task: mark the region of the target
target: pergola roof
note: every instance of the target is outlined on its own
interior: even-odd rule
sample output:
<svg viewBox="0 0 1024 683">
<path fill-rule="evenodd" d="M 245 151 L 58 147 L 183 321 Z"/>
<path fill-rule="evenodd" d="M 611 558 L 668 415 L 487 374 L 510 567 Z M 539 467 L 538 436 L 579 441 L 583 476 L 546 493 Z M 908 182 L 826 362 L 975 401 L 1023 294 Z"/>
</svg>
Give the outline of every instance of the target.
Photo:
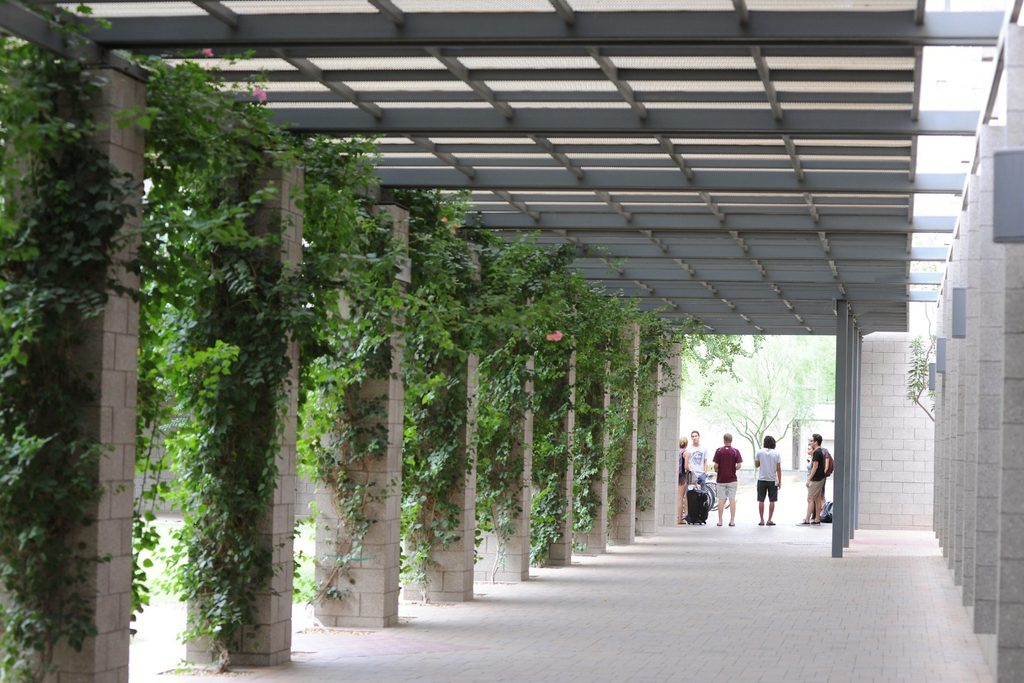
<svg viewBox="0 0 1024 683">
<path fill-rule="evenodd" d="M 942 273 L 911 271 L 911 261 L 945 261 L 946 248 L 913 246 L 915 233 L 953 233 L 957 216 L 914 216 L 914 194 L 960 194 L 964 176 L 916 174 L 917 140 L 926 135 L 975 135 L 979 111 L 920 111 L 923 47 L 935 45 L 996 46 L 1005 18 L 1002 12 L 923 12 L 924 0 L 258 0 L 194 2 L 89 2 L 110 24 L 90 33 L 97 45 L 187 59 L 210 47 L 218 57 L 198 59 L 222 71 L 227 86 L 250 98 L 252 82 L 263 84 L 276 120 L 298 131 L 382 135 L 379 175 L 384 186 L 470 189 L 481 226 L 507 234 L 540 229 L 543 243 L 576 245 L 582 274 L 671 317 L 695 317 L 719 333 L 835 333 L 834 299 L 849 300 L 861 331 L 906 330 L 908 301 L 932 301 Z M 23 10 L 0 8 L 0 24 L 19 35 L 40 40 Z M 77 3 L 22 2 L 75 8 Z M 244 59 L 221 59 L 251 49 Z"/>
</svg>

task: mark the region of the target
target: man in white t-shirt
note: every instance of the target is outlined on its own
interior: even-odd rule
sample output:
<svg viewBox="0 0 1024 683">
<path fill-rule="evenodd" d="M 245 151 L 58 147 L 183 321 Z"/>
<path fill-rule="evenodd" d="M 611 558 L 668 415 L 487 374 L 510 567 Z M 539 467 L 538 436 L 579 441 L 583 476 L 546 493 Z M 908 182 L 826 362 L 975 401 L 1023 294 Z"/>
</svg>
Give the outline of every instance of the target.
<svg viewBox="0 0 1024 683">
<path fill-rule="evenodd" d="M 779 491 L 782 482 L 781 469 L 781 457 L 775 449 L 777 443 L 772 436 L 765 436 L 763 443 L 764 448 L 758 451 L 755 456 L 755 466 L 758 472 L 757 489 L 757 495 L 760 519 L 759 526 L 774 526 L 772 519 Z M 770 501 L 768 519 L 766 524 L 764 517 L 764 503 L 766 495 Z"/>
<path fill-rule="evenodd" d="M 700 444 L 700 432 L 694 429 L 691 433 L 689 460 L 690 475 L 691 479 L 690 484 L 699 485 L 703 479 L 706 479 L 707 465 L 707 451 Z"/>
</svg>

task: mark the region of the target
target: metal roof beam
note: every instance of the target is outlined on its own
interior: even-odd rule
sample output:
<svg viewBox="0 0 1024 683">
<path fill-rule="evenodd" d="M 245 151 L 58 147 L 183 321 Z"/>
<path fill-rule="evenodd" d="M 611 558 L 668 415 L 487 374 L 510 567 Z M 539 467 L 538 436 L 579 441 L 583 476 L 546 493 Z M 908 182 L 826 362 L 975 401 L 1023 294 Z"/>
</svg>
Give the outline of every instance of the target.
<svg viewBox="0 0 1024 683">
<path fill-rule="evenodd" d="M 468 178 L 473 178 L 475 175 L 475 170 L 470 166 L 463 163 L 452 154 L 439 150 L 436 145 L 428 139 L 419 137 L 411 137 L 410 139 L 420 148 L 433 155 L 446 164 L 450 165 Z"/>
<path fill-rule="evenodd" d="M 483 213 L 478 215 L 480 228 L 515 230 L 536 228 L 552 230 L 595 230 L 607 235 L 634 234 L 637 229 L 658 230 L 662 236 L 720 230 L 724 225 L 713 216 L 693 213 L 657 214 L 633 212 L 633 225 L 627 225 L 618 215 L 610 213 L 596 214 L 545 211 L 541 221 L 537 224 L 524 222 L 514 215 Z M 770 234 L 791 232 L 812 233 L 824 230 L 834 235 L 846 233 L 857 234 L 871 233 L 882 234 L 942 233 L 953 234 L 957 218 L 949 216 L 917 216 L 909 224 L 903 215 L 889 216 L 854 215 L 837 216 L 823 215 L 817 224 L 805 213 L 801 215 L 746 215 L 733 213 L 728 216 L 724 226 L 747 231 L 766 232 Z"/>
<path fill-rule="evenodd" d="M 339 82 L 331 82 L 324 79 L 323 71 L 309 60 L 305 58 L 289 56 L 286 50 L 277 50 L 278 57 L 295 67 L 298 71 L 311 80 L 320 82 L 330 91 L 342 99 L 354 105 L 379 120 L 383 117 L 383 112 L 380 107 L 372 102 L 365 101 L 359 94 L 343 83 Z"/>
<path fill-rule="evenodd" d="M 805 178 L 805 174 L 800 161 L 798 151 L 791 138 L 789 135 L 783 135 L 782 139 L 786 152 L 790 158 L 790 162 L 796 175 L 798 180 L 803 181 Z"/>
<path fill-rule="evenodd" d="M 772 72 L 776 82 L 798 81 L 811 83 L 800 90 L 804 93 L 828 92 L 830 83 L 903 83 L 907 89 L 904 94 L 911 94 L 914 74 L 909 70 L 776 70 Z M 618 82 L 655 81 L 717 82 L 738 83 L 753 86 L 761 82 L 748 71 L 736 69 L 720 69 L 618 68 L 613 66 Z M 466 69 L 466 76 L 477 81 L 582 81 L 591 82 L 613 80 L 595 64 L 595 68 L 553 68 L 547 69 L 491 68 Z M 449 80 L 443 69 L 440 64 L 437 69 L 367 69 L 349 70 L 337 69 L 325 70 L 326 78 L 348 82 L 397 80 L 406 81 L 428 81 Z M 256 75 L 270 82 L 294 80 L 294 73 L 286 69 L 256 70 L 233 69 L 219 74 L 224 81 L 249 81 Z M 428 48 L 444 59 L 460 59 L 458 55 L 449 54 L 440 48 Z M 798 92 L 779 95 L 787 97 L 799 97 Z M 298 50 L 288 47 L 289 54 L 298 54 Z M 848 93 L 853 98 L 857 93 Z"/>
<path fill-rule="evenodd" d="M 775 119 L 780 121 L 784 118 L 784 113 L 778 99 L 776 91 L 771 79 L 770 71 L 759 47 L 751 47 L 751 55 L 755 63 L 755 68 L 760 79 L 773 114 Z"/>
<path fill-rule="evenodd" d="M 676 150 L 670 139 L 665 136 L 658 136 L 658 141 L 660 146 L 668 155 L 671 159 L 680 169 L 688 180 L 694 180 L 694 173 L 685 160 Z"/>
<path fill-rule="evenodd" d="M 783 104 L 796 102 L 817 104 L 828 103 L 859 104 L 903 104 L 909 110 L 912 100 L 912 93 L 852 93 L 816 92 L 812 89 L 796 93 L 780 93 L 780 100 Z M 762 104 L 764 95 L 756 92 L 729 92 L 681 91 L 657 92 L 653 91 L 634 93 L 639 103 L 716 103 L 737 102 Z M 509 103 L 526 102 L 622 102 L 622 97 L 618 92 L 562 91 L 545 91 L 525 89 L 495 91 L 496 100 Z M 479 97 L 472 92 L 428 90 L 420 91 L 400 90 L 384 91 L 365 91 L 366 97 L 378 102 L 476 102 Z M 324 102 L 324 93 L 292 89 L 292 85 L 281 85 L 279 80 L 268 93 L 271 101 L 298 102 Z M 385 75 L 384 80 L 395 79 L 394 75 Z"/>
<path fill-rule="evenodd" d="M 193 0 L 193 3 L 234 30 L 238 25 L 238 15 L 220 1 L 204 0 Z"/>
<path fill-rule="evenodd" d="M 437 108 L 389 108 L 385 119 L 378 121 L 364 112 L 342 109 L 271 109 L 272 120 L 297 131 L 348 134 L 396 134 L 458 135 L 486 134 L 601 135 L 679 135 L 695 134 L 703 136 L 736 135 L 752 137 L 787 135 L 860 136 L 900 137 L 925 134 L 966 136 L 974 134 L 979 113 L 968 111 L 924 111 L 917 122 L 911 121 L 904 111 L 790 111 L 783 122 L 776 121 L 768 111 L 716 109 L 649 110 L 647 118 L 640 122 L 631 110 L 574 108 L 571 113 L 555 109 L 518 109 L 510 121 L 511 108 L 505 103 L 497 101 L 484 85 L 466 80 L 502 113 L 479 109 Z"/>
<path fill-rule="evenodd" d="M 597 63 L 601 70 L 608 79 L 615 87 L 624 100 L 628 103 L 640 119 L 647 119 L 647 108 L 641 103 L 637 99 L 632 88 L 619 77 L 618 69 L 609 58 L 601 55 L 599 48 L 591 48 L 587 51 L 593 60 Z"/>
<path fill-rule="evenodd" d="M 820 223 L 820 216 L 814 201 L 813 196 L 809 193 L 804 193 L 803 197 L 808 207 L 808 210 L 813 221 L 816 223 Z"/>
<path fill-rule="evenodd" d="M 399 187 L 432 187 L 442 189 L 575 190 L 728 192 L 756 194 L 762 192 L 804 192 L 838 194 L 890 194 L 927 193 L 958 194 L 962 191 L 964 174 L 919 174 L 913 183 L 900 173 L 834 172 L 818 172 L 807 175 L 804 181 L 800 182 L 788 175 L 770 171 L 758 172 L 736 171 L 703 171 L 690 182 L 676 169 L 589 169 L 582 178 L 562 168 L 479 168 L 472 180 L 443 168 L 422 169 L 385 167 L 375 170 L 383 185 Z"/>
<path fill-rule="evenodd" d="M 513 197 L 509 192 L 502 190 L 495 190 L 494 194 L 499 197 L 522 213 L 530 217 L 535 223 L 542 218 L 540 213 L 531 209 L 526 203 Z"/>
<path fill-rule="evenodd" d="M 498 101 L 493 90 L 483 83 L 473 79 L 468 69 L 456 58 L 442 55 L 438 48 L 427 48 L 428 53 L 444 65 L 453 76 L 467 85 L 481 98 L 487 102 L 506 119 L 510 120 L 515 116 L 515 112 L 508 104 Z"/>
<path fill-rule="evenodd" d="M 538 135 L 530 135 L 531 139 L 556 161 L 573 174 L 577 179 L 582 180 L 584 177 L 584 171 L 574 164 L 570 158 L 558 150 L 554 144 L 549 141 L 546 137 Z"/>
<path fill-rule="evenodd" d="M 549 0 L 549 2 L 567 26 L 572 26 L 575 22 L 575 12 L 566 0 Z"/>
<path fill-rule="evenodd" d="M 704 191 L 699 193 L 699 195 L 711 213 L 723 224 L 726 220 L 726 216 L 709 192 Z"/>
<path fill-rule="evenodd" d="M 105 46 L 130 49 L 161 46 L 174 48 L 345 45 L 373 46 L 378 45 L 431 47 L 441 45 L 480 46 L 510 45 L 525 46 L 556 45 L 604 46 L 657 44 L 730 45 L 760 45 L 768 43 L 805 43 L 863 45 L 876 41 L 884 45 L 995 45 L 1005 16 L 1002 12 L 931 12 L 923 24 L 916 23 L 915 12 L 762 12 L 750 25 L 741 25 L 733 12 L 619 12 L 575 12 L 576 21 L 569 27 L 557 13 L 406 13 L 400 27 L 387 14 L 308 14 L 246 15 L 236 31 L 209 16 L 115 18 L 107 28 L 98 23 L 89 36 Z"/>
<path fill-rule="evenodd" d="M 645 143 L 651 136 L 641 137 L 629 136 L 622 138 L 622 144 L 589 144 L 586 137 L 578 138 L 577 142 L 560 142 L 559 149 L 566 154 L 659 154 L 668 151 L 664 145 Z M 733 144 L 711 145 L 671 144 L 673 153 L 684 156 L 719 155 L 741 155 L 750 156 L 783 155 L 787 152 L 782 145 L 751 145 Z M 861 156 L 877 156 L 890 157 L 898 161 L 908 159 L 911 155 L 911 146 L 908 138 L 906 146 L 894 147 L 858 147 L 810 146 L 803 148 L 805 154 L 841 156 L 856 160 Z M 528 145 L 518 144 L 511 141 L 507 143 L 487 142 L 470 142 L 474 138 L 468 137 L 457 143 L 446 142 L 441 144 L 442 148 L 453 153 L 467 152 L 516 153 L 528 151 Z M 411 151 L 407 143 L 386 142 L 378 145 L 384 154 L 390 151 Z M 669 136 L 660 136 L 656 139 L 670 141 Z M 743 140 L 724 140 L 730 142 L 739 143 Z"/>
<path fill-rule="evenodd" d="M 103 65 L 125 73 L 138 80 L 145 81 L 149 73 L 136 64 L 108 51 L 87 38 L 70 36 L 59 28 L 49 19 L 18 5 L 7 2 L 0 2 L 0 33 L 5 33 L 36 45 L 62 57 L 81 60 L 90 65 Z"/>
<path fill-rule="evenodd" d="M 740 24 L 746 26 L 749 22 L 749 11 L 745 0 L 732 0 L 733 6 Z"/>
<path fill-rule="evenodd" d="M 400 27 L 404 26 L 405 20 L 405 13 L 390 0 L 366 0 L 368 2 L 391 21 L 395 26 Z"/>
</svg>

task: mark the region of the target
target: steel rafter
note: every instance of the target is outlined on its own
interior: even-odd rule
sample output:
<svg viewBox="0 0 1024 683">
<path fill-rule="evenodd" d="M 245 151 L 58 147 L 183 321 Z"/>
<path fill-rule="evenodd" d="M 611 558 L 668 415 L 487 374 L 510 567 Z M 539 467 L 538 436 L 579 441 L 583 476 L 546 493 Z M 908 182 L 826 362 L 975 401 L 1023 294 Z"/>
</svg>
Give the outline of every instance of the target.
<svg viewBox="0 0 1024 683">
<path fill-rule="evenodd" d="M 501 113 L 482 109 L 420 108 L 388 108 L 386 118 L 380 121 L 357 110 L 335 109 L 272 109 L 273 121 L 299 132 L 319 132 L 341 134 L 509 135 L 516 134 L 625 136 L 652 135 L 751 136 L 826 136 L 904 137 L 916 135 L 974 135 L 979 113 L 969 111 L 924 111 L 915 123 L 902 111 L 790 111 L 781 123 L 767 111 L 705 108 L 648 110 L 647 118 L 639 121 L 633 110 L 574 108 L 569 111 L 554 109 L 511 109 L 507 103 L 500 102 L 479 83 L 476 90 Z M 466 83 L 473 87 L 466 73 Z"/>
<path fill-rule="evenodd" d="M 732 45 L 756 46 L 776 43 L 862 46 L 874 43 L 885 46 L 950 45 L 995 46 L 1004 16 L 1001 12 L 938 12 L 928 14 L 925 23 L 917 23 L 914 12 L 890 12 L 880 21 L 876 13 L 851 11 L 819 12 L 762 12 L 746 26 L 737 21 L 735 12 L 576 12 L 572 26 L 555 13 L 406 13 L 400 26 L 389 15 L 364 13 L 247 15 L 234 31 L 213 17 L 184 16 L 116 18 L 108 27 L 98 25 L 87 35 L 102 45 L 126 49 L 226 47 L 359 46 L 431 47 L 441 45 L 478 46 L 638 46 L 647 44 Z"/>
</svg>

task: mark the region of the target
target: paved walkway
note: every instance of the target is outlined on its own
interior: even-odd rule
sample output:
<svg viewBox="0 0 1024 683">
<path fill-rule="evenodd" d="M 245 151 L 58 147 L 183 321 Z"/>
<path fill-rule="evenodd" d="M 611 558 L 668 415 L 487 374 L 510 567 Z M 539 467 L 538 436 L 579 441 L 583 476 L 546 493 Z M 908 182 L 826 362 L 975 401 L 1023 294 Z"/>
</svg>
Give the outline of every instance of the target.
<svg viewBox="0 0 1024 683">
<path fill-rule="evenodd" d="M 757 527 L 756 503 L 741 503 L 737 527 L 678 527 L 596 557 L 577 557 L 569 568 L 532 570 L 532 581 L 519 585 L 479 585 L 475 602 L 450 605 L 402 605 L 401 627 L 375 632 L 326 631 L 311 627 L 298 607 L 293 664 L 280 668 L 247 670 L 238 677 L 245 681 L 565 681 L 858 681 L 991 681 L 991 676 L 931 533 L 862 531 L 843 560 L 829 558 L 831 526 L 797 528 L 793 505 L 775 527 Z M 170 668 L 181 652 L 166 641 L 181 615 L 180 609 L 164 607 L 147 612 L 132 650 L 132 680 L 190 681 L 211 679 L 157 674 Z"/>
</svg>

